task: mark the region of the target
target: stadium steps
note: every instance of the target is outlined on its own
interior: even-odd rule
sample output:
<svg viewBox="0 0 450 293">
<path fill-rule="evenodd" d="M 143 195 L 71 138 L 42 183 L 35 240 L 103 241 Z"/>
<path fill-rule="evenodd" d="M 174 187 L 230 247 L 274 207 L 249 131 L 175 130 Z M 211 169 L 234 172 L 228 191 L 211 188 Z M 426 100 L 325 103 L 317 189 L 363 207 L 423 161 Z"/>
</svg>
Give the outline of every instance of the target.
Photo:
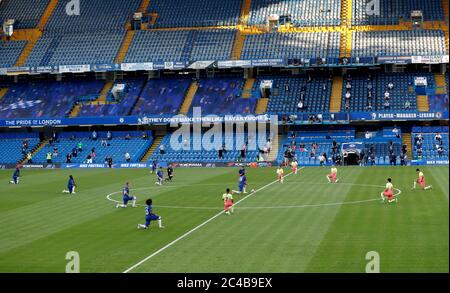
<svg viewBox="0 0 450 293">
<path fill-rule="evenodd" d="M 420 95 L 418 96 L 417 97 L 417 106 L 419 111 L 422 112 L 428 112 L 429 110 L 428 96 L 424 95 Z"/>
<path fill-rule="evenodd" d="M 121 46 L 115 59 L 115 64 L 119 64 L 122 63 L 126 56 L 130 46 L 132 42 L 135 35 L 135 31 L 133 30 L 128 30 L 122 42 Z"/>
<path fill-rule="evenodd" d="M 269 103 L 269 99 L 267 98 L 259 98 L 256 107 L 255 114 L 260 115 L 266 113 L 268 104 Z"/>
<path fill-rule="evenodd" d="M 4 96 L 5 96 L 8 91 L 8 88 L 0 88 L 0 102 Z"/>
<path fill-rule="evenodd" d="M 352 47 L 352 39 L 353 35 L 351 30 L 344 30 L 341 32 L 340 47 L 340 58 L 347 57 L 351 57 Z"/>
<path fill-rule="evenodd" d="M 240 12 L 240 16 L 239 25 L 246 26 L 248 21 L 249 12 L 250 12 L 252 0 L 243 0 Z"/>
<path fill-rule="evenodd" d="M 44 12 L 37 26 L 37 27 L 40 31 L 44 31 L 49 20 L 55 9 L 58 4 L 58 0 L 50 0 L 50 2 Z"/>
<path fill-rule="evenodd" d="M 34 47 L 37 42 L 37 40 L 32 40 L 34 41 L 28 41 L 26 45 L 20 55 L 16 61 L 15 66 L 17 67 L 24 66 Z"/>
<path fill-rule="evenodd" d="M 238 30 L 237 29 L 236 34 L 233 43 L 232 51 L 231 55 L 231 59 L 234 60 L 240 60 L 241 55 L 243 48 L 243 47 L 245 40 L 245 35 L 244 35 Z"/>
<path fill-rule="evenodd" d="M 192 103 L 194 97 L 196 93 L 199 86 L 198 81 L 193 81 L 190 86 L 186 94 L 183 102 L 180 108 L 179 113 L 185 115 L 187 114 L 189 110 Z"/>
<path fill-rule="evenodd" d="M 333 78 L 332 91 L 330 99 L 330 112 L 334 113 L 342 111 L 341 110 L 342 97 L 343 87 L 343 77 L 341 76 L 336 76 Z"/>
<path fill-rule="evenodd" d="M 106 102 L 107 97 L 113 86 L 114 82 L 112 81 L 107 81 L 105 85 L 100 93 L 99 97 L 98 98 L 95 102 L 104 103 Z"/>
<path fill-rule="evenodd" d="M 402 144 L 405 145 L 406 145 L 408 153 L 412 153 L 413 148 L 412 147 L 411 133 L 403 133 L 402 136 Z"/>
<path fill-rule="evenodd" d="M 42 34 L 43 33 L 36 29 L 27 29 L 23 30 L 19 30 L 15 31 L 11 39 L 16 41 L 21 40 L 27 41 L 27 43 L 16 61 L 15 65 L 16 67 L 23 66 L 26 62 L 34 47 L 37 42 Z"/>
<path fill-rule="evenodd" d="M 164 136 L 157 136 L 154 140 L 151 146 L 147 149 L 145 153 L 142 157 L 140 161 L 141 162 L 147 162 L 153 154 L 157 148 L 161 143 Z"/>
<path fill-rule="evenodd" d="M 273 162 L 277 160 L 277 158 L 279 150 L 279 142 L 281 141 L 280 136 L 281 135 L 277 135 L 273 141 L 272 142 L 272 148 L 268 157 L 268 161 L 271 162 Z"/>
<path fill-rule="evenodd" d="M 150 25 L 153 26 L 155 25 L 158 17 L 158 13 L 154 12 L 150 14 L 151 16 Z"/>
<path fill-rule="evenodd" d="M 346 27 L 350 27 L 352 23 L 352 17 L 353 1 L 351 0 L 341 0 L 341 26 Z"/>
<path fill-rule="evenodd" d="M 49 139 L 46 139 L 42 141 L 37 145 L 33 148 L 31 152 L 32 158 L 34 158 L 34 157 L 43 147 L 49 143 Z M 26 162 L 27 158 L 26 154 L 20 161 L 19 163 L 22 164 Z"/>
<path fill-rule="evenodd" d="M 242 97 L 245 98 L 250 98 L 252 95 L 252 91 L 255 81 L 255 79 L 253 78 L 249 78 L 247 79 L 246 80 L 243 89 Z"/>
<path fill-rule="evenodd" d="M 352 27 L 352 18 L 353 0 L 341 0 L 341 24 L 339 29 L 341 34 L 340 43 L 340 52 L 339 54 L 340 58 L 347 57 L 351 57 L 352 49 L 352 38 L 353 34 Z M 327 31 L 330 27 L 321 27 L 322 31 Z"/>
<path fill-rule="evenodd" d="M 142 0 L 140 5 L 138 9 L 138 13 L 139 12 L 145 13 L 146 12 L 150 2 L 150 0 Z"/>
<path fill-rule="evenodd" d="M 69 117 L 72 118 L 77 117 L 80 111 L 81 111 L 82 105 L 78 104 L 79 105 L 74 105 L 74 106 L 69 113 Z"/>
<path fill-rule="evenodd" d="M 443 11 L 447 22 L 448 24 L 449 18 L 449 0 L 441 0 L 442 6 Z M 448 36 L 447 39 L 448 41 Z"/>
<path fill-rule="evenodd" d="M 441 74 L 435 74 L 435 78 L 436 84 L 437 89 L 436 94 L 446 94 L 447 92 L 447 88 L 446 83 L 445 76 Z M 1 95 L 0 93 L 0 97 L 1 99 Z"/>
</svg>

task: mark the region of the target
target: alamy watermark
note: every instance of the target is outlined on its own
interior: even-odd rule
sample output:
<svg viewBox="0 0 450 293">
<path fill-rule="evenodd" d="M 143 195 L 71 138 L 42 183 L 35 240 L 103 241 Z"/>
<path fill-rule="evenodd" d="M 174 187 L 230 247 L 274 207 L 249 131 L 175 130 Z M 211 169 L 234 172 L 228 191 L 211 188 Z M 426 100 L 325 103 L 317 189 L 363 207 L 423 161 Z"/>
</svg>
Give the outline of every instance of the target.
<svg viewBox="0 0 450 293">
<path fill-rule="evenodd" d="M 366 273 L 380 273 L 380 256 L 378 252 L 376 251 L 370 251 L 366 253 L 365 259 L 368 261 L 365 268 Z"/>
<path fill-rule="evenodd" d="M 65 7 L 65 11 L 68 16 L 75 16 L 73 15 L 79 16 L 81 12 L 80 1 L 81 0 L 70 0 L 66 5 Z"/>
<path fill-rule="evenodd" d="M 366 6 L 365 10 L 367 15 L 372 16 L 379 16 L 381 15 L 380 4 L 380 0 L 370 0 L 366 5 Z"/>
<path fill-rule="evenodd" d="M 70 251 L 66 253 L 65 258 L 68 261 L 66 265 L 65 272 L 68 273 L 80 273 L 80 257 L 78 252 L 76 251 Z"/>
<path fill-rule="evenodd" d="M 212 115 L 202 116 L 201 107 L 193 107 L 193 116 L 189 118 L 189 122 L 179 124 L 185 116 L 176 116 L 170 119 L 170 127 L 177 128 L 171 136 L 170 141 L 170 148 L 176 151 L 207 151 L 230 150 L 242 150 L 243 148 L 247 151 L 258 151 L 266 148 L 270 148 L 271 143 L 275 144 L 278 137 L 278 116 L 260 116 L 248 115 L 244 116 L 238 115 L 228 115 L 224 116 Z"/>
</svg>

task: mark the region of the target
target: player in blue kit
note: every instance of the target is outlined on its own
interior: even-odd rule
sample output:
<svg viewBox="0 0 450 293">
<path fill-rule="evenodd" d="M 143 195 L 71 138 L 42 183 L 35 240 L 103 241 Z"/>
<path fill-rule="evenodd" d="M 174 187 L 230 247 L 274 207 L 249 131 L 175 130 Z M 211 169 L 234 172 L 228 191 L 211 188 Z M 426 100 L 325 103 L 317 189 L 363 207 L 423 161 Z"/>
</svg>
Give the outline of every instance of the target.
<svg viewBox="0 0 450 293">
<path fill-rule="evenodd" d="M 116 206 L 116 208 L 126 208 L 129 201 L 132 201 L 132 207 L 136 207 L 136 202 L 137 198 L 135 196 L 131 196 L 130 194 L 129 185 L 129 184 L 128 181 L 123 189 L 123 204 L 118 203 Z"/>
<path fill-rule="evenodd" d="M 242 166 L 239 170 L 239 176 L 242 176 L 246 174 L 245 168 L 243 167 Z"/>
<path fill-rule="evenodd" d="M 63 190 L 63 193 L 74 194 L 75 194 L 75 187 L 77 186 L 72 175 L 69 175 L 69 179 L 67 185 L 68 190 L 67 188 L 67 190 Z"/>
<path fill-rule="evenodd" d="M 158 221 L 158 224 L 160 229 L 164 228 L 164 226 L 162 226 L 162 221 L 161 217 L 153 213 L 152 203 L 152 199 L 147 199 L 146 203 L 145 212 L 145 224 L 138 224 L 137 228 L 140 229 L 148 229 L 150 225 L 151 221 Z"/>
<path fill-rule="evenodd" d="M 164 178 L 163 169 L 164 168 L 160 167 L 157 172 L 157 181 L 154 183 L 161 186 L 163 184 Z"/>
<path fill-rule="evenodd" d="M 19 167 L 17 167 L 14 172 L 12 178 L 11 182 L 10 180 L 9 183 L 10 184 L 19 184 L 20 172 L 20 171 Z"/>
<path fill-rule="evenodd" d="M 157 161 L 155 160 L 152 161 L 151 174 L 155 173 L 155 172 L 157 168 Z"/>
<path fill-rule="evenodd" d="M 244 194 L 248 193 L 247 192 L 246 189 L 247 185 L 246 176 L 244 172 L 243 175 L 240 175 L 238 183 L 238 187 L 239 189 L 238 191 L 234 190 L 233 189 L 233 193 Z"/>
</svg>

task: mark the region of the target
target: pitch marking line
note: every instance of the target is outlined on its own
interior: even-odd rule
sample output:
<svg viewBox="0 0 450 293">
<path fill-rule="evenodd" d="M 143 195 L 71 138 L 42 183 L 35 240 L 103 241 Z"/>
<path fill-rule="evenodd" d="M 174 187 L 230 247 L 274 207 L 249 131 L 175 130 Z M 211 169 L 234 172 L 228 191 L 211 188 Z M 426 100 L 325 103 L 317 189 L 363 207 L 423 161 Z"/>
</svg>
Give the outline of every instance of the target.
<svg viewBox="0 0 450 293">
<path fill-rule="evenodd" d="M 329 203 L 309 204 L 298 205 L 278 206 L 256 206 L 240 207 L 236 209 L 238 210 L 266 209 L 291 209 L 298 208 L 319 207 L 349 205 L 365 203 L 379 201 L 380 199 L 379 197 L 372 199 L 351 201 L 345 202 L 333 202 Z M 222 210 L 222 208 L 216 207 L 210 207 L 180 206 L 156 205 L 155 204 L 154 208 L 180 209 L 201 210 Z M 360 186 L 365 187 L 369 187 L 384 188 L 384 186 L 374 185 L 361 184 L 347 183 L 339 183 L 339 185 Z M 107 195 L 106 198 L 110 201 L 116 203 L 121 203 L 121 201 L 117 200 L 111 198 L 112 195 L 118 194 L 121 192 L 114 192 Z M 393 188 L 398 192 L 393 196 L 395 197 L 399 196 L 402 192 L 399 188 Z M 198 184 L 205 187 L 205 185 L 212 186 L 220 186 L 224 184 Z M 329 183 L 308 183 L 311 185 L 329 185 Z M 143 188 L 137 188 L 131 190 L 148 190 L 150 187 L 145 187 Z M 178 187 L 180 186 L 164 186 L 162 187 L 171 188 Z M 136 204 L 136 206 L 144 206 L 146 205 L 140 204 Z"/>
<path fill-rule="evenodd" d="M 165 250 L 191 234 L 204 226 L 220 216 L 224 213 L 223 209 L 222 211 L 218 213 L 202 223 L 187 232 L 174 240 L 153 253 L 132 266 L 125 270 L 123 273 L 127 273 L 131 271 L 150 259 L 159 254 Z M 259 192 L 274 184 L 278 182 L 278 180 L 274 180 L 276 181 L 271 182 L 260 188 L 251 193 L 234 204 L 237 205 L 247 199 Z M 283 177 L 288 177 L 293 174 L 292 172 Z M 305 168 L 303 167 L 298 170 Z"/>
</svg>

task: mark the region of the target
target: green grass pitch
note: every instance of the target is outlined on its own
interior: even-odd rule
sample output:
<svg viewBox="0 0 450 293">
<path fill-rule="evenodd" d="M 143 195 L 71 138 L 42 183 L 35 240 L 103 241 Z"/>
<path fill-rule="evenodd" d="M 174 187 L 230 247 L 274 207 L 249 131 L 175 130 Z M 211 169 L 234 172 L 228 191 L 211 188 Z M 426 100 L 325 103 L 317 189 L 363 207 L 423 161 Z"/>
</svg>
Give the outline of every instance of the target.
<svg viewBox="0 0 450 293">
<path fill-rule="evenodd" d="M 381 272 L 449 272 L 449 167 L 422 167 L 428 183 L 434 185 L 431 191 L 411 190 L 413 181 L 416 177 L 415 167 L 375 167 L 371 168 L 349 167 L 339 169 L 340 183 L 328 184 L 326 178 L 329 168 L 303 168 L 297 176 L 289 175 L 283 184 L 269 184 L 276 179 L 275 168 L 247 169 L 248 190 L 263 188 L 239 203 L 232 216 L 220 215 L 210 219 L 222 211 L 221 195 L 226 187 L 237 188 L 237 168 L 197 169 L 176 169 L 174 182 L 159 187 L 154 184 L 155 178 L 146 170 L 23 170 L 20 186 L 8 185 L 12 171 L 0 171 L 0 272 L 64 272 L 67 262 L 65 256 L 68 251 L 77 251 L 80 256 L 80 272 L 123 272 L 132 267 L 131 272 L 364 272 L 367 262 L 365 258 L 367 251 L 379 252 Z M 155 222 L 149 230 L 137 230 L 136 225 L 144 221 L 144 207 L 116 209 L 114 203 L 105 197 L 109 194 L 120 191 L 126 181 L 130 182 L 133 194 L 141 205 L 150 196 L 154 201 L 154 212 L 162 216 L 165 229 L 158 229 Z M 380 198 L 387 177 L 392 177 L 394 186 L 401 190 L 398 204 L 382 204 Z M 73 174 L 78 184 L 77 195 L 62 195 L 69 174 Z M 121 193 L 111 194 L 111 200 L 121 200 Z M 237 196 L 236 200 L 240 200 L 245 196 Z M 146 261 L 139 263 L 152 254 Z"/>
</svg>

